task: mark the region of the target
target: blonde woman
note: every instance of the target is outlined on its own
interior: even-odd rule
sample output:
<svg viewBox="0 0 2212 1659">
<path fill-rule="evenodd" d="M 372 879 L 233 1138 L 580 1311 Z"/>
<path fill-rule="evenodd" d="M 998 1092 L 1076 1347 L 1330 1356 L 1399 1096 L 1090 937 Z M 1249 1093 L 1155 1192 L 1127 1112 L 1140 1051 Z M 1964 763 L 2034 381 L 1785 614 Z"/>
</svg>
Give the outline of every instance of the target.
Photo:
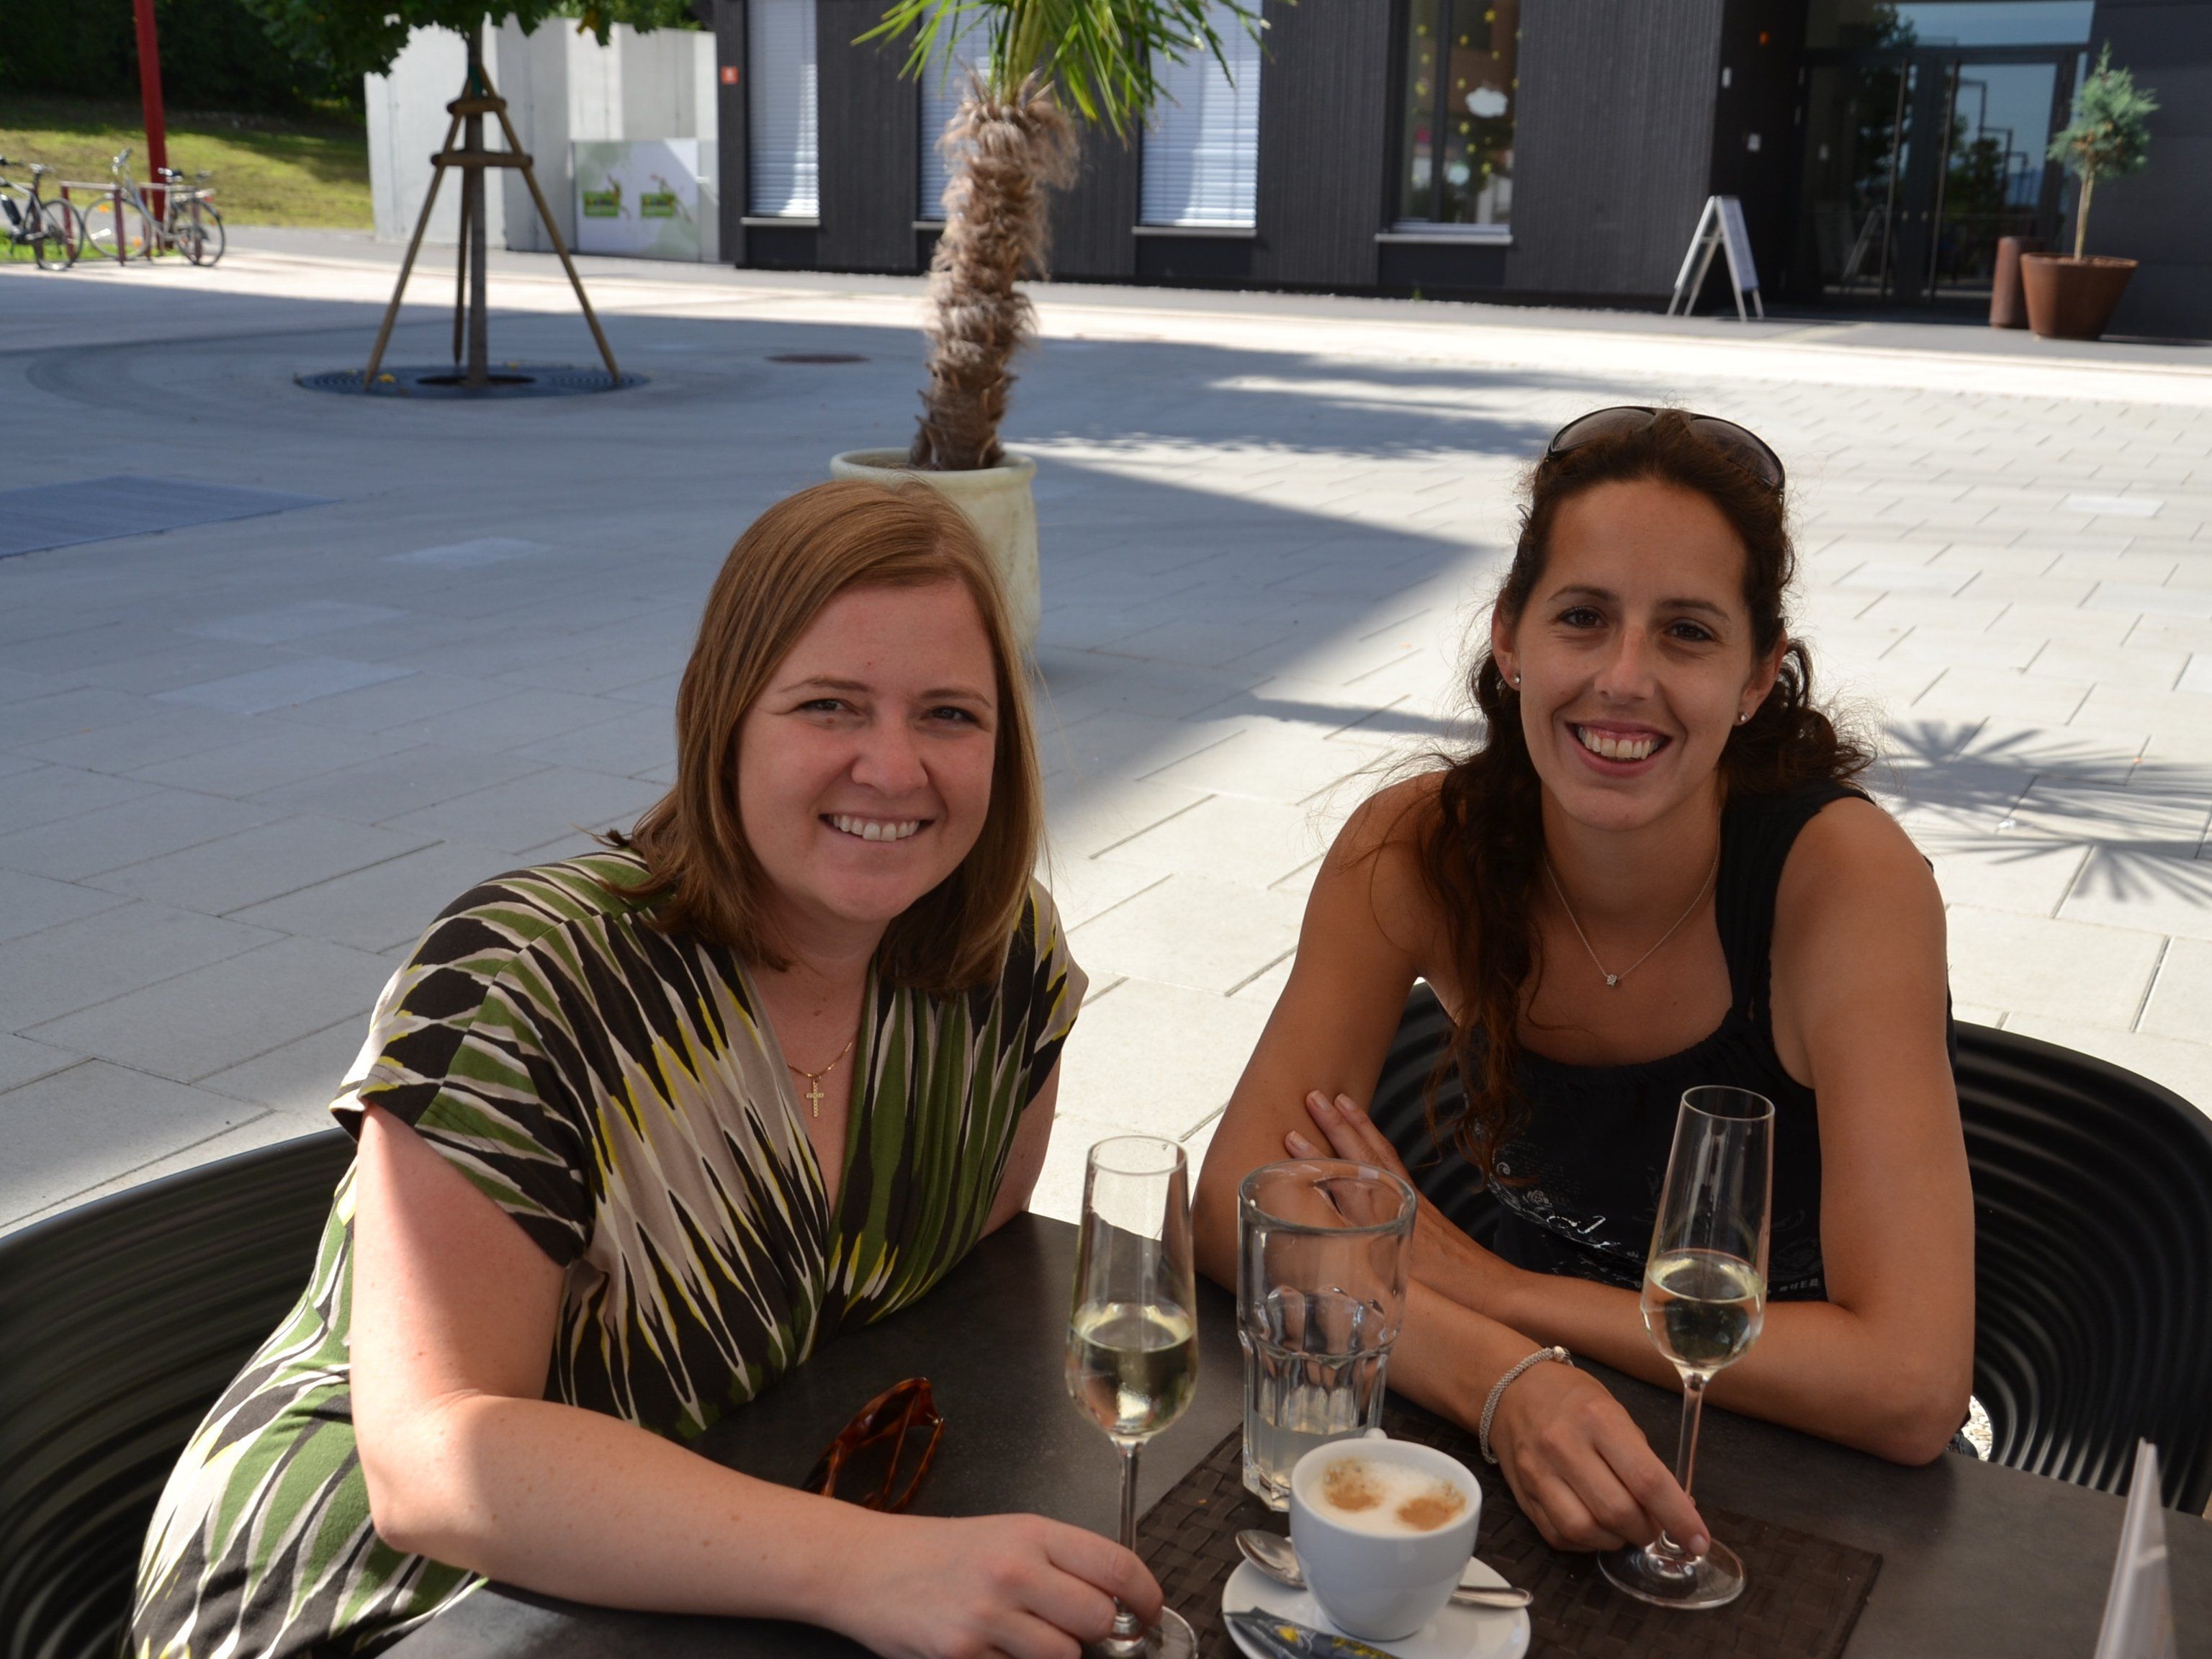
<svg viewBox="0 0 2212 1659">
<path fill-rule="evenodd" d="M 1090 1532 L 1028 1516 L 949 1520 L 884 1514 L 750 1480 L 685 1447 L 844 1328 L 908 1305 L 1028 1200 L 1050 1135 L 1059 1058 L 1085 984 L 1031 869 L 1042 818 L 1026 694 L 993 567 L 964 520 L 927 489 L 834 483 L 772 507 L 739 540 L 715 583 L 678 701 L 678 780 L 667 796 L 605 851 L 498 878 L 465 895 L 433 925 L 374 1011 L 367 1047 L 332 1110 L 359 1142 L 305 1295 L 208 1415 L 166 1489 L 144 1550 L 129 1647 L 141 1659 L 361 1654 L 385 1644 L 489 1578 L 605 1606 L 805 1620 L 901 1659 L 1067 1659 L 1110 1626 L 1117 1595 L 1150 1618 L 1160 1593 L 1137 1559 Z"/>
</svg>

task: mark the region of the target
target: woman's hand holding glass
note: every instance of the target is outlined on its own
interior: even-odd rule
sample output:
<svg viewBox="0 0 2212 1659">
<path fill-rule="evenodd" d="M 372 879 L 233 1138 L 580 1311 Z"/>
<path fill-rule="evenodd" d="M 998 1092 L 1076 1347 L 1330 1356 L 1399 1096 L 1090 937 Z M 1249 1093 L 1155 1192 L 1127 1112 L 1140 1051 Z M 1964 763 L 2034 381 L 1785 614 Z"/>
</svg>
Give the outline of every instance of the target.
<svg viewBox="0 0 2212 1659">
<path fill-rule="evenodd" d="M 1547 1363 L 1533 1365 L 1505 1389 L 1492 1423 L 1491 1445 L 1522 1509 L 1554 1548 L 1598 1552 L 1651 1542 L 1663 1532 L 1701 1551 L 1708 1531 L 1694 1505 L 1628 1413 L 1595 1377 L 1566 1365 Z"/>
<path fill-rule="evenodd" d="M 1161 1589 L 1134 1553 L 1085 1528 L 1026 1514 L 952 1519 L 878 1515 L 854 1509 L 851 1560 L 867 1565 L 827 1623 L 885 1659 L 976 1659 L 995 1654 L 1012 1659 L 1074 1659 L 1085 1644 L 1106 1638 L 1115 1621 L 1117 1601 L 1149 1625 L 1162 1613 Z"/>
</svg>

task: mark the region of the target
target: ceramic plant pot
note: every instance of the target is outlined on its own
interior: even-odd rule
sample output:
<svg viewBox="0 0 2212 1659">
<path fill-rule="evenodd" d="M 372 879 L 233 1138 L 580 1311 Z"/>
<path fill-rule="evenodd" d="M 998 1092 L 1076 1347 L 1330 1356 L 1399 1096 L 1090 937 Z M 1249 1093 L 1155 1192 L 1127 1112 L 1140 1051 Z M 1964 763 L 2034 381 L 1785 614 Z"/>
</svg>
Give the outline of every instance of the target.
<svg viewBox="0 0 2212 1659">
<path fill-rule="evenodd" d="M 2093 255 L 2080 258 L 2059 255 L 2025 253 L 2021 261 L 2029 325 L 2034 334 L 2043 337 L 2092 340 L 2101 337 L 2138 262 L 2130 259 Z"/>
<path fill-rule="evenodd" d="M 998 565 L 1016 635 L 1026 648 L 1036 641 L 1041 608 L 1037 521 L 1032 489 L 1036 464 L 1028 458 L 1010 453 L 1000 465 L 972 471 L 927 471 L 909 467 L 903 449 L 847 451 L 831 459 L 832 478 L 858 478 L 888 483 L 918 479 L 949 498 L 967 515 Z"/>
</svg>

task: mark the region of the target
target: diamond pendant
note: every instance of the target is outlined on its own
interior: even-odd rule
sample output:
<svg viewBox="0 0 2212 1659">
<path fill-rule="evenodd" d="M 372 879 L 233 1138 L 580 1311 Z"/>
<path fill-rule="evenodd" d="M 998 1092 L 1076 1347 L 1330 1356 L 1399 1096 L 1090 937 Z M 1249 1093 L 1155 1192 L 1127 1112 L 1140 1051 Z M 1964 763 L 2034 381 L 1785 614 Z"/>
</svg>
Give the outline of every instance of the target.
<svg viewBox="0 0 2212 1659">
<path fill-rule="evenodd" d="M 1617 988 L 1620 982 L 1620 975 L 1614 974 L 1606 974 L 1605 981 L 1608 988 Z"/>
</svg>

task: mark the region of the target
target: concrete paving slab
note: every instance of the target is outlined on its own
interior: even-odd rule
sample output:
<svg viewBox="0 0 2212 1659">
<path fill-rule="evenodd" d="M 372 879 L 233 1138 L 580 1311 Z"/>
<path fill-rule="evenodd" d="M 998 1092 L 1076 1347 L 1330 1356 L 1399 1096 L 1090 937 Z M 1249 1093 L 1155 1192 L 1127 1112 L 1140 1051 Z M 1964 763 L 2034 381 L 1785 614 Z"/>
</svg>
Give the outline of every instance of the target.
<svg viewBox="0 0 2212 1659">
<path fill-rule="evenodd" d="M 63 880 L 92 876 L 240 831 L 283 816 L 280 810 L 172 788 L 149 788 L 136 792 L 117 805 L 81 812 L 0 836 L 0 866 Z"/>
<path fill-rule="evenodd" d="M 379 954 L 412 944 L 453 900 L 491 877 L 519 866 L 520 854 L 459 842 L 441 841 L 416 852 L 381 862 L 234 912 L 231 919 L 289 934 L 323 939 Z"/>
<path fill-rule="evenodd" d="M 1948 945 L 1953 992 L 1964 1000 L 2007 1011 L 2125 1031 L 2134 1027 L 2165 943 L 2160 937 L 2132 929 L 2037 917 L 1954 902 L 1948 906 Z"/>
<path fill-rule="evenodd" d="M 387 819 L 384 827 L 399 832 L 459 839 L 520 852 L 564 836 L 586 836 L 613 826 L 626 829 L 662 792 L 659 787 L 636 780 L 569 767 L 550 767 Z"/>
<path fill-rule="evenodd" d="M 224 1130 L 263 1115 L 263 1108 L 95 1060 L 91 1060 L 0 1094 L 0 1224 L 17 1219 Z"/>
<path fill-rule="evenodd" d="M 370 828 L 340 819 L 301 814 L 87 878 L 94 887 L 219 916 L 394 859 L 428 845 L 428 838 Z"/>
<path fill-rule="evenodd" d="M 0 1029 L 20 1033 L 33 1025 L 185 972 L 210 966 L 276 938 L 270 932 L 143 901 L 133 901 L 0 944 Z"/>
<path fill-rule="evenodd" d="M 243 1063 L 350 1015 L 364 1019 L 391 971 L 380 957 L 313 939 L 285 939 L 27 1029 L 33 1038 L 179 1082 L 194 1082 Z"/>
<path fill-rule="evenodd" d="M 14 1035 L 0 1034 L 0 1097 L 5 1097 L 3 1092 L 78 1064 L 85 1057 L 73 1052 Z"/>
<path fill-rule="evenodd" d="M 1240 887 L 1197 876 L 1176 874 L 1070 932 L 1071 945 L 1087 967 L 1227 996 L 1295 948 L 1304 896 Z"/>
</svg>

